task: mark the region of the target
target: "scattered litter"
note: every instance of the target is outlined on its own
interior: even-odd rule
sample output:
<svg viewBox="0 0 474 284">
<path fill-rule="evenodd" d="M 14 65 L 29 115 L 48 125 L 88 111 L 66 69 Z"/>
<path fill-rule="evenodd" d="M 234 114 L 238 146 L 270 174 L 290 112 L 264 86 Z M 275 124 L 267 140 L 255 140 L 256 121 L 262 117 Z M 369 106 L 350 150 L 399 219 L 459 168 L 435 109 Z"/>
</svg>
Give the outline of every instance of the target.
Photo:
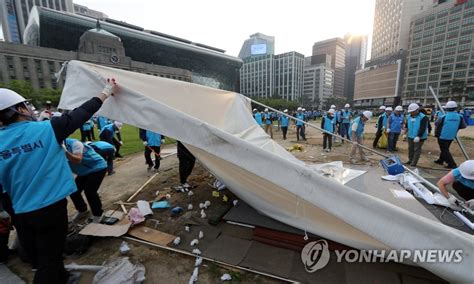
<svg viewBox="0 0 474 284">
<path fill-rule="evenodd" d="M 222 281 L 231 281 L 232 279 L 231 275 L 226 273 L 222 275 L 221 278 Z"/>
<path fill-rule="evenodd" d="M 139 210 L 139 209 L 134 207 L 134 208 L 131 209 L 128 214 L 128 219 L 131 221 L 132 225 L 135 225 L 143 222 L 145 219 L 144 217 Z"/>
<path fill-rule="evenodd" d="M 192 204 L 188 204 L 188 210 L 192 210 L 193 209 L 193 205 Z"/>
<path fill-rule="evenodd" d="M 186 232 L 190 232 L 190 226 L 185 226 L 185 230 Z"/>
<path fill-rule="evenodd" d="M 394 197 L 402 199 L 414 199 L 413 195 L 406 191 L 407 190 L 401 189 L 402 190 L 394 189 L 390 188 L 390 190 L 394 196 Z"/>
<path fill-rule="evenodd" d="M 196 246 L 198 243 L 199 245 L 199 243 L 198 239 L 193 239 L 190 243 L 191 246 Z"/>
<path fill-rule="evenodd" d="M 218 198 L 220 195 L 221 194 L 217 191 L 213 191 L 212 194 L 213 197 Z"/>
<path fill-rule="evenodd" d="M 171 195 L 170 194 L 166 194 L 166 199 L 171 199 Z"/>
<path fill-rule="evenodd" d="M 310 159 L 314 159 L 314 157 L 313 156 L 309 156 Z"/>
<path fill-rule="evenodd" d="M 204 219 L 205 219 L 207 215 L 206 214 L 203 208 L 201 211 L 201 218 Z"/>
<path fill-rule="evenodd" d="M 198 267 L 195 267 L 195 268 L 189 281 L 190 284 L 197 281 L 198 279 L 198 275 L 199 271 Z"/>
<path fill-rule="evenodd" d="M 294 144 L 294 145 L 286 149 L 290 152 L 299 152 L 303 151 L 304 148 L 303 147 L 301 144 Z"/>
<path fill-rule="evenodd" d="M 160 221 L 156 219 L 149 219 L 149 221 L 154 223 L 154 228 L 156 229 L 160 223 Z"/>
<path fill-rule="evenodd" d="M 180 214 L 183 210 L 182 208 L 178 206 L 179 207 L 176 207 L 171 210 L 172 214 L 172 216 L 175 216 Z"/>
<path fill-rule="evenodd" d="M 105 263 L 103 269 L 97 272 L 93 279 L 92 283 L 95 284 L 116 284 L 114 283 L 131 284 L 140 283 L 145 281 L 145 267 L 141 264 L 132 264 L 127 256 L 123 258 L 119 258 Z"/>
<path fill-rule="evenodd" d="M 211 186 L 219 191 L 220 191 L 226 188 L 226 185 L 222 182 L 220 180 L 216 179 Z"/>
<path fill-rule="evenodd" d="M 224 195 L 222 200 L 224 201 L 222 202 L 227 202 L 229 198 L 225 195 Z"/>
<path fill-rule="evenodd" d="M 204 203 L 200 203 L 199 206 L 200 209 L 203 209 L 205 207 Z"/>
<path fill-rule="evenodd" d="M 192 196 L 194 194 L 193 191 L 189 191 L 188 194 L 188 196 Z"/>
<path fill-rule="evenodd" d="M 104 266 L 94 265 L 79 265 L 73 262 L 73 263 L 65 265 L 64 268 L 68 271 L 84 271 L 97 272 L 103 268 L 104 268 Z"/>
<path fill-rule="evenodd" d="M 193 249 L 192 252 L 193 254 L 197 255 L 201 255 L 201 251 L 200 250 L 196 248 L 197 249 Z"/>
<path fill-rule="evenodd" d="M 233 204 L 235 207 L 238 203 L 238 200 L 233 200 Z"/>
<path fill-rule="evenodd" d="M 204 207 L 206 210 L 211 204 L 211 202 L 207 200 L 206 202 L 205 200 Z"/>
<path fill-rule="evenodd" d="M 177 246 L 178 245 L 181 243 L 181 238 L 180 237 L 176 237 L 173 241 L 173 244 Z"/>
<path fill-rule="evenodd" d="M 203 239 L 204 235 L 203 231 L 200 231 L 198 237 L 199 239 Z"/>
<path fill-rule="evenodd" d="M 127 242 L 123 241 L 120 246 L 119 250 L 121 255 L 126 255 L 130 252 L 130 248 Z"/>
<path fill-rule="evenodd" d="M 151 210 L 150 205 L 147 201 L 140 200 L 137 202 L 137 206 L 141 214 L 145 217 L 151 215 L 153 215 L 153 211 Z"/>
<path fill-rule="evenodd" d="M 203 260 L 202 257 L 198 256 L 196 259 L 195 263 L 195 267 L 200 266 L 201 265 Z"/>
<path fill-rule="evenodd" d="M 167 201 L 155 201 L 154 203 L 153 201 L 152 208 L 155 209 L 163 209 L 168 208 L 170 207 L 170 203 Z"/>
</svg>

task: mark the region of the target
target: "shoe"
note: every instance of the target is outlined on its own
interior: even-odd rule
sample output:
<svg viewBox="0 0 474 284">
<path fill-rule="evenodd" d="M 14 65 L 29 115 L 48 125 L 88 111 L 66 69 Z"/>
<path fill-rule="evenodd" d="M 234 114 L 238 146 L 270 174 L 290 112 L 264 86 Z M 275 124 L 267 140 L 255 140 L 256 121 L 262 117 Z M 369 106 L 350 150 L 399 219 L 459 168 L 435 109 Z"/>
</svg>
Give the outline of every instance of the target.
<svg viewBox="0 0 474 284">
<path fill-rule="evenodd" d="M 148 166 L 147 168 L 147 172 L 151 172 L 152 170 L 152 166 Z"/>
<path fill-rule="evenodd" d="M 186 182 L 180 186 L 184 187 L 182 188 L 187 188 L 188 189 L 192 187 Z"/>
<path fill-rule="evenodd" d="M 87 218 L 88 216 L 89 218 L 89 211 L 80 212 L 78 211 L 72 215 L 70 219 L 72 223 L 73 222 L 74 222 L 82 220 Z"/>
<path fill-rule="evenodd" d="M 447 169 L 453 169 L 457 168 L 457 165 L 455 164 L 451 165 L 448 165 L 444 167 Z"/>
<path fill-rule="evenodd" d="M 412 162 L 410 161 L 408 161 L 403 164 L 407 165 L 411 165 Z"/>
<path fill-rule="evenodd" d="M 180 192 L 184 193 L 185 192 L 185 188 L 181 185 L 179 185 L 174 188 L 176 192 Z"/>
<path fill-rule="evenodd" d="M 326 152 L 329 152 L 329 149 L 327 148 L 323 150 Z"/>
<path fill-rule="evenodd" d="M 102 221 L 103 217 L 103 215 L 99 216 L 94 216 L 90 219 L 91 223 L 95 223 L 98 224 Z"/>
<path fill-rule="evenodd" d="M 117 171 L 113 170 L 109 172 L 108 171 L 108 176 L 110 176 L 116 173 L 116 172 Z"/>
<path fill-rule="evenodd" d="M 439 160 L 435 160 L 434 163 L 436 164 L 443 165 L 443 161 L 442 161 L 438 159 Z"/>
<path fill-rule="evenodd" d="M 118 158 L 122 158 L 124 157 L 120 154 L 116 154 L 115 157 Z"/>
</svg>

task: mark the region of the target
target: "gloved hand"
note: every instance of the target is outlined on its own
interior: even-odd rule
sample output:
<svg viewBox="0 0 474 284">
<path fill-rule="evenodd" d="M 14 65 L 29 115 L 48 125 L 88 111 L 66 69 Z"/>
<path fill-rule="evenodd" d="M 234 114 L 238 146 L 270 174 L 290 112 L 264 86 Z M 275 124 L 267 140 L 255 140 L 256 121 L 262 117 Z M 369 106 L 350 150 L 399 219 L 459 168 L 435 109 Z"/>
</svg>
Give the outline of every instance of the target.
<svg viewBox="0 0 474 284">
<path fill-rule="evenodd" d="M 64 149 L 65 152 L 68 152 L 66 145 L 64 143 L 62 144 L 61 144 L 63 149 Z"/>
<path fill-rule="evenodd" d="M 454 195 L 450 195 L 448 199 L 448 202 L 452 205 L 457 205 L 457 200 Z"/>
<path fill-rule="evenodd" d="M 101 93 L 104 94 L 107 98 L 114 95 L 114 91 L 115 93 L 117 90 L 117 85 L 115 81 L 115 79 L 107 79 L 106 86 L 105 84 L 104 88 Z"/>
<path fill-rule="evenodd" d="M 414 138 L 413 142 L 415 143 L 419 143 L 420 141 L 420 136 L 419 138 L 418 136 Z"/>
<path fill-rule="evenodd" d="M 143 141 L 143 145 L 146 146 L 148 146 L 148 142 L 147 141 Z"/>
<path fill-rule="evenodd" d="M 121 141 L 119 141 L 120 145 L 123 145 L 123 142 Z"/>
<path fill-rule="evenodd" d="M 388 128 L 386 131 L 387 134 L 390 133 L 390 129 Z"/>
<path fill-rule="evenodd" d="M 164 144 L 166 140 L 165 139 L 161 139 L 161 143 Z"/>
</svg>

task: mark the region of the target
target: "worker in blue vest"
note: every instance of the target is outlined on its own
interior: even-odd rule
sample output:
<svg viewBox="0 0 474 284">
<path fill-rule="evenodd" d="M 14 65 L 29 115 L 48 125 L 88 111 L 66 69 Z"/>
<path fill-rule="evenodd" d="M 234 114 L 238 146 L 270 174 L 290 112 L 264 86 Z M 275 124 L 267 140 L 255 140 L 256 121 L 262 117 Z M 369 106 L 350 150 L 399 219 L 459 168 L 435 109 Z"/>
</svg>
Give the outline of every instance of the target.
<svg viewBox="0 0 474 284">
<path fill-rule="evenodd" d="M 350 126 L 350 122 L 352 118 L 353 115 L 351 110 L 350 109 L 350 104 L 345 104 L 344 109 L 345 110 L 342 110 L 340 114 L 341 116 L 341 131 L 340 135 L 343 137 L 346 137 L 347 139 L 351 139 L 350 134 L 349 136 Z M 344 140 L 341 141 L 344 142 Z"/>
<path fill-rule="evenodd" d="M 387 127 L 386 131 L 388 134 L 388 149 L 387 147 L 388 152 L 392 153 L 396 151 L 398 151 L 396 146 L 400 135 L 403 128 L 404 119 L 403 110 L 402 106 L 397 106 L 394 111 L 388 118 L 387 123 Z"/>
<path fill-rule="evenodd" d="M 359 150 L 360 160 L 366 162 L 370 160 L 367 158 L 363 149 L 360 145 L 363 145 L 363 137 L 365 129 L 365 125 L 367 121 L 371 119 L 373 113 L 369 111 L 364 111 L 361 115 L 357 116 L 352 122 L 350 130 L 351 140 L 353 144 L 350 156 L 350 162 L 355 163 L 357 162 L 356 158 L 357 150 Z"/>
<path fill-rule="evenodd" d="M 287 140 L 286 139 L 289 123 L 289 117 L 285 115 L 282 115 L 280 118 L 281 124 L 281 128 L 283 135 L 283 140 Z M 288 110 L 286 108 L 284 111 L 285 114 L 288 114 Z"/>
<path fill-rule="evenodd" d="M 407 133 L 408 141 L 408 160 L 405 164 L 415 167 L 417 164 L 421 154 L 423 144 L 426 140 L 428 136 L 428 126 L 429 120 L 427 116 L 420 112 L 420 108 L 418 104 L 413 103 L 408 106 L 408 113 L 407 122 L 405 128 L 405 132 Z"/>
<path fill-rule="evenodd" d="M 147 170 L 151 172 L 152 168 L 155 172 L 159 170 L 160 164 L 160 149 L 162 142 L 164 138 L 161 134 L 146 130 L 143 138 L 144 152 L 145 159 L 148 166 Z M 153 164 L 151 156 L 152 152 L 155 156 L 155 160 Z"/>
<path fill-rule="evenodd" d="M 446 168 L 452 169 L 457 167 L 455 162 L 449 149 L 452 142 L 456 137 L 459 130 L 466 128 L 466 124 L 464 120 L 461 115 L 456 112 L 457 108 L 457 103 L 453 101 L 448 101 L 445 107 L 446 114 L 441 115 L 435 123 L 435 137 L 437 137 L 438 143 L 440 150 L 440 155 L 438 159 L 433 162 L 440 165 L 447 163 Z"/>
<path fill-rule="evenodd" d="M 90 120 L 83 124 L 80 129 L 81 135 L 81 141 L 84 142 L 87 140 L 89 141 L 93 141 L 92 137 L 92 133 L 91 133 L 93 128 L 92 128 L 94 123 L 93 122 L 91 118 Z"/>
<path fill-rule="evenodd" d="M 67 203 L 66 197 L 77 190 L 73 177 L 62 147 L 62 142 L 88 120 L 99 110 L 103 102 L 114 93 L 116 84 L 114 80 L 108 80 L 101 94 L 91 99 L 69 113 L 47 121 L 39 122 L 34 121 L 33 113 L 23 97 L 8 89 L 0 89 L 0 121 L 3 125 L 0 129 L 0 184 L 11 199 L 15 215 L 14 222 L 21 245 L 30 259 L 32 267 L 37 269 L 33 283 L 66 283 L 68 279 L 68 273 L 64 270 L 63 253 L 68 226 Z"/>
<path fill-rule="evenodd" d="M 123 158 L 122 157 L 119 152 L 121 147 L 123 143 L 120 136 L 120 132 L 119 132 L 123 125 L 124 124 L 118 121 L 114 121 L 113 123 L 110 123 L 104 126 L 99 134 L 99 137 L 101 140 L 113 145 L 114 145 L 116 151 L 115 152 L 115 157 L 119 158 Z"/>
<path fill-rule="evenodd" d="M 373 143 L 373 148 L 376 148 L 378 144 L 379 139 L 381 138 L 386 128 L 386 125 L 388 117 L 386 111 L 386 107 L 384 106 L 380 106 L 379 109 L 379 115 L 376 124 L 377 129 Z"/>
<path fill-rule="evenodd" d="M 265 108 L 263 116 L 263 119 L 265 127 L 265 131 L 268 135 L 269 133 L 272 140 L 273 138 L 273 119 L 271 114 L 268 109 L 269 108 Z"/>
<path fill-rule="evenodd" d="M 102 219 L 103 210 L 101 201 L 99 196 L 98 191 L 107 171 L 107 163 L 100 155 L 96 153 L 92 147 L 77 140 L 72 138 L 67 138 L 64 142 L 66 152 L 66 156 L 69 162 L 69 165 L 73 173 L 77 175 L 75 182 L 77 187 L 77 191 L 71 194 L 70 197 L 78 213 L 71 219 L 76 220 L 81 219 L 89 215 L 88 214 L 87 206 L 82 197 L 83 190 L 92 213 L 92 222 L 99 223 Z"/>
<path fill-rule="evenodd" d="M 254 118 L 258 125 L 262 127 L 263 126 L 262 115 L 256 108 L 254 109 L 253 110 L 253 114 Z"/>
<path fill-rule="evenodd" d="M 104 127 L 110 123 L 108 119 L 106 117 L 102 116 L 97 116 L 97 125 L 99 133 L 100 133 L 100 132 L 103 128 Z"/>
<path fill-rule="evenodd" d="M 449 172 L 448 174 L 439 180 L 437 184 L 440 190 L 443 194 L 448 200 L 451 204 L 456 205 L 456 198 L 448 193 L 447 185 L 451 184 L 453 189 L 466 201 L 469 201 L 470 207 L 474 207 L 474 160 L 469 160 L 464 162 L 458 167 Z"/>
<path fill-rule="evenodd" d="M 330 152 L 332 148 L 332 133 L 335 133 L 336 121 L 336 119 L 334 115 L 335 114 L 335 110 L 334 109 L 330 109 L 327 113 L 322 119 L 321 124 L 321 128 L 327 132 L 323 132 L 323 148 L 326 152 Z"/>
<path fill-rule="evenodd" d="M 305 127 L 304 123 L 305 119 L 305 116 L 302 111 L 302 107 L 298 107 L 297 110 L 297 112 L 295 116 L 298 120 L 296 122 L 296 128 L 297 141 L 299 141 L 301 135 L 301 138 L 305 141 L 306 141 L 305 132 Z"/>
<path fill-rule="evenodd" d="M 95 141 L 93 142 L 88 142 L 87 145 L 90 145 L 107 163 L 107 172 L 109 176 L 115 174 L 114 166 L 115 152 L 115 147 L 111 144 L 104 141 Z"/>
</svg>

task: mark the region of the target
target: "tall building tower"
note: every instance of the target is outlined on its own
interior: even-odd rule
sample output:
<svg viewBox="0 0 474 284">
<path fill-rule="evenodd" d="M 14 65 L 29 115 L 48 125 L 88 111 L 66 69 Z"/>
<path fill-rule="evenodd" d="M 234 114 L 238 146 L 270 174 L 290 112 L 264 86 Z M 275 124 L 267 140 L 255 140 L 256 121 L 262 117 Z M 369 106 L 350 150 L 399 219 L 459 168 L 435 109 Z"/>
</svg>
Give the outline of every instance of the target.
<svg viewBox="0 0 474 284">
<path fill-rule="evenodd" d="M 250 36 L 250 38 L 245 41 L 239 53 L 239 58 L 244 59 L 250 57 L 265 55 L 274 55 L 275 38 L 272 36 L 268 36 L 261 33 L 257 33 Z"/>
<path fill-rule="evenodd" d="M 406 50 L 408 47 L 408 40 L 410 29 L 410 21 L 413 16 L 421 12 L 423 12 L 432 8 L 434 2 L 430 0 L 376 0 L 372 42 L 372 58 L 377 58 L 387 56 L 395 53 L 402 49 Z"/>
<path fill-rule="evenodd" d="M 354 97 L 354 92 L 355 74 L 356 70 L 364 68 L 364 65 L 367 58 L 368 36 L 366 35 L 359 35 L 345 34 L 344 40 L 346 45 L 345 54 L 345 76 L 344 95 L 347 99 L 348 102 L 352 102 Z"/>
<path fill-rule="evenodd" d="M 16 43 L 22 43 L 23 33 L 28 22 L 30 12 L 33 6 L 39 6 L 61 11 L 73 13 L 74 9 L 72 0 L 2 0 L 0 3 L 0 18 L 5 41 Z"/>
<path fill-rule="evenodd" d="M 333 96 L 333 71 L 330 67 L 331 57 L 327 55 L 319 55 L 305 58 L 304 75 L 304 79 L 303 96 L 301 105 L 314 108 L 321 109 L 325 105 L 326 99 Z"/>
<path fill-rule="evenodd" d="M 343 39 L 339 38 L 334 38 L 323 41 L 317 42 L 313 45 L 313 56 L 317 55 L 326 54 L 330 55 L 332 59 L 331 63 L 331 67 L 334 71 L 334 96 L 343 97 L 344 95 L 345 68 L 345 43 Z"/>
</svg>

